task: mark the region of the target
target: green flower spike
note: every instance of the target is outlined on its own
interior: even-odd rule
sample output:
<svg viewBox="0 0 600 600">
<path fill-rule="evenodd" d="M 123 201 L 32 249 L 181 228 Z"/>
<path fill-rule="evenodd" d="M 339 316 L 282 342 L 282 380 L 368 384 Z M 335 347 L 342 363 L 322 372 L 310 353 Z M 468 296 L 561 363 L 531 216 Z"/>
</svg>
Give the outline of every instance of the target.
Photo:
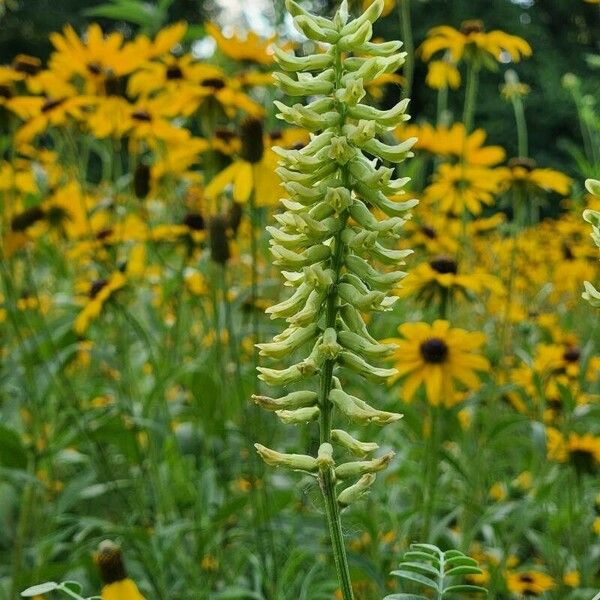
<svg viewBox="0 0 600 600">
<path fill-rule="evenodd" d="M 261 355 L 277 360 L 308 346 L 306 359 L 284 368 L 259 367 L 260 379 L 271 385 L 296 387 L 301 391 L 285 390 L 281 397 L 253 396 L 254 402 L 274 413 L 285 423 L 319 422 L 320 446 L 317 456 L 283 454 L 256 444 L 257 451 L 268 464 L 307 472 L 317 477 L 324 498 L 335 563 L 344 600 L 351 600 L 353 596 L 340 521 L 340 510 L 360 498 L 375 481 L 375 473 L 388 467 L 394 453 L 370 457 L 378 448 L 377 443 L 360 441 L 342 429 L 331 429 L 336 415 L 360 425 L 372 423 L 384 425 L 397 421 L 402 415 L 379 410 L 344 390 L 340 379 L 347 370 L 382 384 L 396 371 L 372 365 L 394 349 L 375 340 L 368 332 L 363 313 L 390 310 L 397 298 L 388 294 L 406 274 L 397 268 L 411 252 L 393 248 L 416 200 L 399 199 L 408 180 L 395 177 L 395 165 L 410 156 L 415 137 L 392 146 L 381 140 L 407 118 L 408 99 L 385 111 L 362 104 L 366 84 L 384 74 L 395 72 L 405 61 L 400 42 L 371 43 L 372 25 L 383 11 L 383 0 L 375 0 L 359 18 L 349 21 L 347 0 L 343 1 L 333 20 L 309 14 L 292 0 L 285 1 L 297 29 L 316 44 L 322 52 L 300 58 L 276 48 L 275 57 L 283 72 L 274 75 L 281 91 L 295 100 L 292 106 L 277 101 L 278 118 L 311 131 L 310 143 L 298 150 L 273 149 L 280 158 L 278 171 L 288 198 L 281 200 L 286 212 L 276 215 L 277 226 L 269 227 L 274 263 L 280 266 L 287 285 L 294 290 L 289 298 L 266 310 L 272 319 L 285 319 L 288 327 L 270 343 L 258 344 Z M 296 101 L 296 97 L 309 96 L 305 105 Z M 380 272 L 379 265 L 390 265 L 388 272 Z M 387 217 L 378 220 L 371 208 Z M 353 455 L 360 460 L 344 459 Z"/>
</svg>

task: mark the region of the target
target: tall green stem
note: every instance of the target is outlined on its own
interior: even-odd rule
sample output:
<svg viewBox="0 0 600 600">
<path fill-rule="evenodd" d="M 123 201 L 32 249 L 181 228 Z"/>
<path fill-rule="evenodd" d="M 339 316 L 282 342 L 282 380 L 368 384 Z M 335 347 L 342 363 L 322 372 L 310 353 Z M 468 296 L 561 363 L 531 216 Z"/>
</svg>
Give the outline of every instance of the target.
<svg viewBox="0 0 600 600">
<path fill-rule="evenodd" d="M 518 142 L 518 157 L 528 157 L 528 133 L 522 97 L 516 94 L 511 99 L 516 122 Z"/>
<path fill-rule="evenodd" d="M 407 53 L 406 60 L 403 71 L 405 79 L 405 84 L 403 88 L 402 97 L 405 98 L 410 97 L 412 89 L 414 74 L 414 45 L 412 33 L 410 0 L 399 0 L 399 9 L 400 25 L 402 32 L 404 46 L 403 49 Z"/>
<path fill-rule="evenodd" d="M 466 130 L 466 134 L 469 134 L 473 128 L 474 115 L 476 103 L 480 67 L 472 62 L 468 64 L 464 106 L 463 115 L 463 121 Z"/>
</svg>

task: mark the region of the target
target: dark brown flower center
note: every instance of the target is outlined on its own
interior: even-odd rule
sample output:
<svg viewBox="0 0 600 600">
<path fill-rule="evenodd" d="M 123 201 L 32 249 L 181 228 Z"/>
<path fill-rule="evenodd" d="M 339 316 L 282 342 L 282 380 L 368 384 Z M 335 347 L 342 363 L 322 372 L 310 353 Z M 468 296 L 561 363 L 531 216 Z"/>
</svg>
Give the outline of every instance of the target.
<svg viewBox="0 0 600 600">
<path fill-rule="evenodd" d="M 529 172 L 533 171 L 537 166 L 536 160 L 530 158 L 524 157 L 514 157 L 509 160 L 508 164 L 509 168 L 513 169 L 519 167 L 524 169 Z"/>
<path fill-rule="evenodd" d="M 447 273 L 456 274 L 457 272 L 457 264 L 455 260 L 450 257 L 446 256 L 438 256 L 430 261 L 429 264 L 432 269 L 441 274 L 449 274 Z"/>
<path fill-rule="evenodd" d="M 90 73 L 94 75 L 98 75 L 102 74 L 103 70 L 102 66 L 98 63 L 96 62 L 92 62 L 94 63 L 88 63 L 87 65 L 87 69 Z"/>
<path fill-rule="evenodd" d="M 526 583 L 532 583 L 534 582 L 534 578 L 531 575 L 527 574 L 521 574 L 520 577 L 519 576 L 521 582 Z"/>
<path fill-rule="evenodd" d="M 188 213 L 183 220 L 183 224 L 187 226 L 190 229 L 196 231 L 201 231 L 205 229 L 205 222 L 204 218 L 201 214 L 197 213 Z"/>
<path fill-rule="evenodd" d="M 225 88 L 225 82 L 223 79 L 214 77 L 216 78 L 208 78 L 201 81 L 201 85 L 204 87 L 208 87 L 213 88 L 218 90 Z"/>
<path fill-rule="evenodd" d="M 30 226 L 44 218 L 45 214 L 43 210 L 39 206 L 35 206 L 24 211 L 14 216 L 11 222 L 11 229 L 15 232 L 21 232 L 26 230 Z"/>
<path fill-rule="evenodd" d="M 42 106 L 41 110 L 42 114 L 50 111 L 64 103 L 65 99 L 64 98 L 56 99 L 48 98 L 44 103 Z"/>
<path fill-rule="evenodd" d="M 475 33 L 482 33 L 485 29 L 483 22 L 480 20 L 466 20 L 461 23 L 460 31 L 463 35 L 467 35 Z"/>
<path fill-rule="evenodd" d="M 41 61 L 35 57 L 33 57 L 26 55 L 18 55 L 13 62 L 12 66 L 15 71 L 29 75 L 35 75 L 40 71 L 41 67 Z"/>
<path fill-rule="evenodd" d="M 167 80 L 179 80 L 183 79 L 183 73 L 180 67 L 176 65 L 172 65 L 167 68 L 166 72 L 166 76 Z"/>
<path fill-rule="evenodd" d="M 0 85 L 0 97 L 8 99 L 12 98 L 13 94 L 12 90 L 11 89 L 8 85 Z"/>
<path fill-rule="evenodd" d="M 100 279 L 93 282 L 90 287 L 89 292 L 89 298 L 94 299 L 99 293 L 108 283 L 108 279 Z"/>
<path fill-rule="evenodd" d="M 263 130 L 262 120 L 250 117 L 244 120 L 241 126 L 240 136 L 242 144 L 241 153 L 241 157 L 245 160 L 254 164 L 261 161 L 264 153 Z"/>
<path fill-rule="evenodd" d="M 437 233 L 434 228 L 431 227 L 426 225 L 422 225 L 424 226 L 421 226 L 421 231 L 427 238 L 432 239 L 436 239 L 437 237 Z"/>
<path fill-rule="evenodd" d="M 224 141 L 228 142 L 236 138 L 238 136 L 232 129 L 222 127 L 215 130 L 215 137 Z"/>
<path fill-rule="evenodd" d="M 96 558 L 102 581 L 106 585 L 127 579 L 127 575 L 122 556 L 121 549 L 115 544 L 109 541 L 101 542 Z"/>
<path fill-rule="evenodd" d="M 440 338 L 433 337 L 428 339 L 421 343 L 420 350 L 421 355 L 426 363 L 439 364 L 444 362 L 448 355 L 448 347 L 445 341 Z"/>
<path fill-rule="evenodd" d="M 149 112 L 142 110 L 138 111 L 136 111 L 132 113 L 131 117 L 135 120 L 143 122 L 150 122 L 152 121 L 152 117 Z"/>
<path fill-rule="evenodd" d="M 563 354 L 563 358 L 566 362 L 573 363 L 578 362 L 581 356 L 581 352 L 579 348 L 575 347 L 570 347 L 565 350 Z"/>
<path fill-rule="evenodd" d="M 269 134 L 269 138 L 273 141 L 277 141 L 282 139 L 283 137 L 283 131 L 277 129 L 272 131 Z"/>
<path fill-rule="evenodd" d="M 107 228 L 99 231 L 96 235 L 96 239 L 100 241 L 104 240 L 112 235 L 113 231 L 111 228 Z"/>
</svg>

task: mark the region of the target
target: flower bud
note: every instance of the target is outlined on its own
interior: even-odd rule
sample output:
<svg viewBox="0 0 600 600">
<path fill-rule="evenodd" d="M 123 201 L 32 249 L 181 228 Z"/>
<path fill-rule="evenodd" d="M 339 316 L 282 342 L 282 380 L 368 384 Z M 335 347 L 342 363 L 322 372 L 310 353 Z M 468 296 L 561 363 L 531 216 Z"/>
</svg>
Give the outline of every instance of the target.
<svg viewBox="0 0 600 600">
<path fill-rule="evenodd" d="M 288 424 L 304 424 L 318 419 L 321 410 L 316 406 L 306 407 L 293 410 L 280 410 L 275 412 L 283 423 Z"/>
<path fill-rule="evenodd" d="M 270 449 L 260 444 L 256 443 L 254 445 L 258 453 L 266 464 L 273 466 L 314 473 L 318 471 L 318 466 L 317 459 L 307 455 L 291 454 L 281 453 Z"/>
<path fill-rule="evenodd" d="M 324 471 L 333 467 L 334 467 L 333 452 L 333 448 L 330 444 L 325 442 L 320 445 L 318 452 L 317 462 L 321 471 Z"/>
<path fill-rule="evenodd" d="M 360 457 L 363 457 L 379 448 L 378 444 L 371 442 L 362 442 L 356 439 L 344 430 L 335 429 L 331 431 L 332 439 L 354 454 Z"/>
<path fill-rule="evenodd" d="M 357 482 L 341 491 L 337 499 L 341 507 L 346 507 L 357 501 L 361 496 L 367 492 L 370 486 L 374 483 L 376 476 L 371 473 L 367 473 L 360 478 Z"/>
<path fill-rule="evenodd" d="M 268 410 L 274 411 L 281 410 L 293 410 L 317 405 L 318 393 L 310 391 L 296 391 L 277 399 L 259 395 L 253 395 L 252 399 L 255 403 Z"/>
<path fill-rule="evenodd" d="M 348 478 L 361 476 L 365 474 L 378 472 L 386 468 L 394 456 L 394 452 L 389 452 L 378 458 L 368 461 L 356 461 L 342 464 L 336 467 L 335 472 L 337 478 L 342 480 Z"/>
</svg>

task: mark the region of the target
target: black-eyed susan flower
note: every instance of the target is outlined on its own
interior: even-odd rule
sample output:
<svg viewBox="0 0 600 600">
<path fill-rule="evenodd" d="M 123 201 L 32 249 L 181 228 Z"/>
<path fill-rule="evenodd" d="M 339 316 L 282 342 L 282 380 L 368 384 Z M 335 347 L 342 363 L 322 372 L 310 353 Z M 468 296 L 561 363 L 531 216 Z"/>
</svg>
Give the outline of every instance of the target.
<svg viewBox="0 0 600 600">
<path fill-rule="evenodd" d="M 503 290 L 503 285 L 497 277 L 488 273 L 477 270 L 470 273 L 459 273 L 458 263 L 453 257 L 446 255 L 438 255 L 414 268 L 402 282 L 401 287 L 396 293 L 401 297 L 407 297 L 414 296 L 427 302 L 434 300 L 442 300 L 445 296 L 454 297 L 460 296 L 467 297 L 480 294 L 485 291 L 501 294 Z"/>
<path fill-rule="evenodd" d="M 451 328 L 449 321 L 437 320 L 431 325 L 426 323 L 405 323 L 398 328 L 402 338 L 389 340 L 398 346 L 392 356 L 393 363 L 398 373 L 393 377 L 392 382 L 404 377 L 401 394 L 404 400 L 408 402 L 412 400 L 418 388 L 424 384 L 428 401 L 433 405 L 438 405 L 454 395 L 456 381 L 470 390 L 478 389 L 481 383 L 478 372 L 487 372 L 490 367 L 489 361 L 478 352 L 485 341 L 485 336 L 478 332 L 469 332 L 463 329 Z"/>
<path fill-rule="evenodd" d="M 102 311 L 103 306 L 116 291 L 124 287 L 127 281 L 126 275 L 119 271 L 115 271 L 106 278 L 96 280 L 90 283 L 87 292 L 87 297 L 84 305 L 74 322 L 73 329 L 79 335 L 84 335 L 92 321 L 98 318 Z"/>
<path fill-rule="evenodd" d="M 95 557 L 103 584 L 101 595 L 102 600 L 145 600 L 134 581 L 128 577 L 124 563 L 121 548 L 111 541 L 107 540 L 100 544 Z"/>
<path fill-rule="evenodd" d="M 507 587 L 511 593 L 529 596 L 541 596 L 546 592 L 554 588 L 556 584 L 550 576 L 543 572 L 535 570 L 527 571 L 508 571 L 505 575 Z"/>
<path fill-rule="evenodd" d="M 543 191 L 546 192 L 554 192 L 564 196 L 568 194 L 571 188 L 572 180 L 570 177 L 556 170 L 548 168 L 538 168 L 536 163 L 533 159 L 527 158 L 513 158 L 508 163 L 507 167 L 499 169 L 502 179 L 501 188 L 504 190 L 516 188 L 522 188 L 526 193 Z"/>
<path fill-rule="evenodd" d="M 547 456 L 549 460 L 562 463 L 569 461 L 580 472 L 591 472 L 597 469 L 600 465 L 600 438 L 591 433 L 580 434 L 575 432 L 571 432 L 564 436 L 558 429 L 551 427 L 546 427 L 546 438 Z"/>
<path fill-rule="evenodd" d="M 215 41 L 219 50 L 224 54 L 235 61 L 250 62 L 262 65 L 268 65 L 272 64 L 274 60 L 273 53 L 270 49 L 277 36 L 272 36 L 268 38 L 262 38 L 252 31 L 248 32 L 244 38 L 236 33 L 230 36 L 226 36 L 215 23 L 206 23 L 205 26 L 206 31 Z"/>
<path fill-rule="evenodd" d="M 522 38 L 497 30 L 486 32 L 482 21 L 475 20 L 462 22 L 460 30 L 447 26 L 440 26 L 430 29 L 425 40 L 419 50 L 424 61 L 429 61 L 431 57 L 439 52 L 448 52 L 453 62 L 457 63 L 464 59 L 469 62 L 474 62 L 484 66 L 491 67 L 505 54 L 514 62 L 518 62 L 521 58 L 530 56 L 532 52 L 530 45 Z"/>
<path fill-rule="evenodd" d="M 434 175 L 432 183 L 425 189 L 424 196 L 425 200 L 433 204 L 443 211 L 457 215 L 461 215 L 465 209 L 474 215 L 479 215 L 482 210 L 482 205 L 493 205 L 501 180 L 501 174 L 495 169 L 456 164 L 458 165 L 442 164 Z"/>
</svg>

